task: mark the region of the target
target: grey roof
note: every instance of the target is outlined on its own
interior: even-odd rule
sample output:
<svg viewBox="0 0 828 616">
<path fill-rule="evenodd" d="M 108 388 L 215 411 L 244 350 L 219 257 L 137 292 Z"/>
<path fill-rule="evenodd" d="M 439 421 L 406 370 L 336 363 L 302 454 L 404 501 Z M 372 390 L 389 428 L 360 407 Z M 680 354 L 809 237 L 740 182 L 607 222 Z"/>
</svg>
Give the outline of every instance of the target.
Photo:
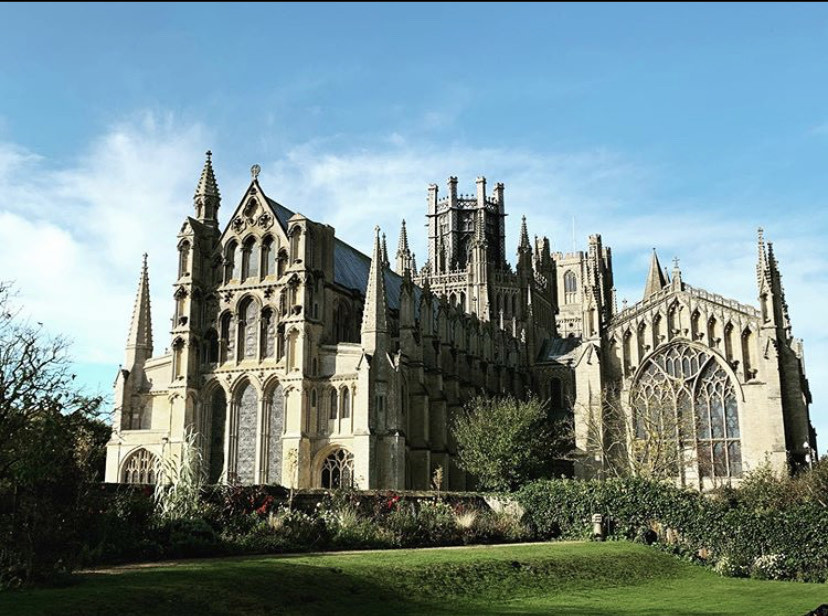
<svg viewBox="0 0 828 616">
<path fill-rule="evenodd" d="M 295 213 L 277 202 L 268 197 L 265 197 L 273 210 L 283 230 L 287 231 L 287 222 Z"/>
<path fill-rule="evenodd" d="M 334 252 L 334 281 L 347 289 L 355 289 L 364 294 L 367 288 L 369 272 L 371 264 L 371 258 L 339 239 L 335 237 Z M 398 310 L 400 306 L 400 295 L 403 278 L 389 269 L 385 269 L 384 276 L 388 305 L 392 309 Z M 421 291 L 416 285 L 414 289 L 415 297 L 415 314 L 418 310 Z"/>
<path fill-rule="evenodd" d="M 539 362 L 558 362 L 561 358 L 570 353 L 582 343 L 581 338 L 571 337 L 563 338 L 554 338 L 546 340 L 542 348 L 539 358 Z"/>
<path fill-rule="evenodd" d="M 371 262 L 371 258 L 338 238 L 334 238 L 334 282 L 348 289 L 353 289 L 364 295 L 366 291 Z M 389 269 L 385 269 L 384 275 L 388 305 L 392 309 L 398 310 L 400 303 L 400 294 L 403 278 Z M 292 211 L 267 196 L 267 200 L 283 229 L 287 231 L 287 221 L 294 215 Z M 419 299 L 422 291 L 415 285 L 414 296 L 415 315 L 419 310 Z"/>
</svg>

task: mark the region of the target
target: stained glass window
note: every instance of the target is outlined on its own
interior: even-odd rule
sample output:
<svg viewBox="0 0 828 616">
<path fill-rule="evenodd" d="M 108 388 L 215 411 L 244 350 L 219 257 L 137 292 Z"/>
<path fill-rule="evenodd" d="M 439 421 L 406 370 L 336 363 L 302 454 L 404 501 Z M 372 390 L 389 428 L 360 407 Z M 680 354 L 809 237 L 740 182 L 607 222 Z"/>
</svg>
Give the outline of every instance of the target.
<svg viewBox="0 0 828 616">
<path fill-rule="evenodd" d="M 676 343 L 665 347 L 652 356 L 643 367 L 633 388 L 631 398 L 636 438 L 640 440 L 651 438 L 653 430 L 665 429 L 669 434 L 660 434 L 660 438 L 679 439 L 686 444 L 692 440 L 696 448 L 699 476 L 707 478 L 740 477 L 742 473 L 741 449 L 738 404 L 733 382 L 716 355 L 707 350 L 684 343 Z"/>
</svg>

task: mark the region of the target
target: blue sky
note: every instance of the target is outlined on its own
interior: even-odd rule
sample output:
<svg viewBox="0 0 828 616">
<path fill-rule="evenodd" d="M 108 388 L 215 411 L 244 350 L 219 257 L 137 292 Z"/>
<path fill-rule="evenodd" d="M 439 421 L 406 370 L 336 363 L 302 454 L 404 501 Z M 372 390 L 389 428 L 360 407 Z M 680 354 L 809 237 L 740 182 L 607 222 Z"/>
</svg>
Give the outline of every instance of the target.
<svg viewBox="0 0 828 616">
<path fill-rule="evenodd" d="M 473 192 L 476 175 L 505 183 L 512 254 L 521 213 L 527 216 L 530 234 L 549 235 L 555 249 L 571 250 L 573 217 L 578 247 L 596 231 L 613 250 L 618 298 L 640 299 L 650 248 L 656 246 L 664 264 L 677 254 L 687 283 L 755 304 L 755 228 L 763 226 L 780 259 L 795 335 L 805 339 L 806 364 L 815 400 L 812 411 L 823 452 L 828 444 L 828 337 L 822 324 L 827 287 L 825 238 L 828 177 L 828 4 L 366 4 L 113 4 L 4 4 L 0 9 L 0 278 L 14 280 L 29 314 L 72 336 L 81 379 L 106 393 L 121 360 L 142 252 L 149 252 L 157 354 L 167 346 L 176 231 L 190 208 L 205 149 L 212 149 L 226 218 L 242 195 L 252 163 L 262 165 L 261 183 L 270 196 L 310 217 L 332 223 L 341 237 L 367 251 L 371 227 L 380 223 L 395 247 L 401 218 L 406 217 L 415 251 L 424 256 L 423 218 L 427 185 L 457 174 L 461 192 Z"/>
</svg>

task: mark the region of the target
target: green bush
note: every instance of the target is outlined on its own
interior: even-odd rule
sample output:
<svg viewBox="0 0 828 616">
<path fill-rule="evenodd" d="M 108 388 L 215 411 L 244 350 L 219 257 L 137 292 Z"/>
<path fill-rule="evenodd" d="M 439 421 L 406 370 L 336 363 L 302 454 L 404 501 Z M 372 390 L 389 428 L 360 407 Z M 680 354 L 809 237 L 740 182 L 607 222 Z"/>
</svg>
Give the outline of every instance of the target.
<svg viewBox="0 0 828 616">
<path fill-rule="evenodd" d="M 795 579 L 807 581 L 825 581 L 828 577 L 828 535 L 820 530 L 828 527 L 828 508 L 783 492 L 775 482 L 787 485 L 788 479 L 777 479 L 762 474 L 747 480 L 745 491 L 732 490 L 710 497 L 691 490 L 681 490 L 672 485 L 640 479 L 592 481 L 552 480 L 531 483 L 519 491 L 517 498 L 526 510 L 526 522 L 539 537 L 585 539 L 592 535 L 592 514 L 602 513 L 609 537 L 669 545 L 670 551 L 714 564 L 721 573 L 743 574 L 749 569 L 754 576 L 765 576 L 771 579 Z M 773 567 L 760 557 L 785 554 L 773 561 Z"/>
</svg>

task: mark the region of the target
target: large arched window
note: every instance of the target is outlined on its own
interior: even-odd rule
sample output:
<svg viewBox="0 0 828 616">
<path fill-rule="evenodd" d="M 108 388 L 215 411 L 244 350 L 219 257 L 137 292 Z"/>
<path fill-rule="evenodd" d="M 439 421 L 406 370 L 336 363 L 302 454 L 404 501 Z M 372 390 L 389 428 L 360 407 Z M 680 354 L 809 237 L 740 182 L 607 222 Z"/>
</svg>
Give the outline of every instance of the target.
<svg viewBox="0 0 828 616">
<path fill-rule="evenodd" d="M 564 275 L 564 279 L 565 303 L 575 303 L 577 299 L 576 297 L 577 287 L 577 278 L 573 271 L 569 270 Z"/>
<path fill-rule="evenodd" d="M 207 455 L 208 469 L 208 475 L 207 479 L 209 483 L 217 483 L 223 479 L 224 473 L 225 432 L 227 407 L 224 390 L 217 386 L 209 398 L 209 412 L 210 416 L 209 429 L 209 450 Z"/>
<path fill-rule="evenodd" d="M 137 484 L 155 484 L 157 480 L 158 457 L 142 447 L 129 456 L 123 465 L 122 480 L 123 483 Z"/>
<path fill-rule="evenodd" d="M 239 312 L 241 319 L 239 325 L 240 331 L 239 346 L 240 344 L 238 360 L 252 359 L 256 357 L 257 333 L 257 318 L 258 306 L 252 298 L 247 298 L 240 306 Z"/>
<path fill-rule="evenodd" d="M 241 387 L 236 394 L 235 401 L 235 407 L 236 421 L 231 425 L 235 430 L 234 439 L 236 457 L 235 462 L 235 474 L 238 481 L 251 485 L 254 481 L 254 465 L 256 445 L 256 435 L 258 404 L 258 396 L 254 387 L 248 382 Z"/>
<path fill-rule="evenodd" d="M 331 489 L 353 487 L 353 454 L 343 449 L 339 449 L 329 455 L 324 462 L 321 471 L 321 487 Z"/>
<path fill-rule="evenodd" d="M 631 403 L 637 442 L 636 452 L 651 459 L 639 461 L 651 464 L 657 462 L 651 457 L 658 454 L 666 465 L 679 463 L 682 449 L 695 449 L 699 477 L 705 478 L 737 478 L 742 476 L 742 463 L 737 393 L 732 379 L 717 355 L 709 350 L 682 341 L 664 347 L 650 357 L 642 367 L 631 394 Z"/>
</svg>

